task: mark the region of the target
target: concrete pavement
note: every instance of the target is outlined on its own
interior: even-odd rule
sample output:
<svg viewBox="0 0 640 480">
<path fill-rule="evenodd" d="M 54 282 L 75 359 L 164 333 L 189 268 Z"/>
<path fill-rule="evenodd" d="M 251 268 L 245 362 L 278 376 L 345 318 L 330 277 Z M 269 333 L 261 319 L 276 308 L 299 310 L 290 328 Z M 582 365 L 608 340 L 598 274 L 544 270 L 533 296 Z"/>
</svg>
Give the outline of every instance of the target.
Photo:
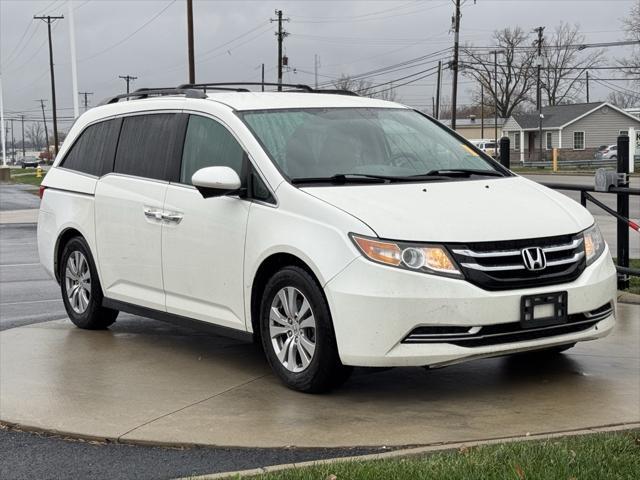
<svg viewBox="0 0 640 480">
<path fill-rule="evenodd" d="M 152 320 L 137 333 L 119 329 L 118 322 L 108 331 L 83 331 L 62 320 L 6 330 L 0 333 L 0 359 L 2 364 L 0 414 L 2 421 L 70 434 L 135 442 L 252 447 L 322 447 L 404 445 L 462 441 L 640 422 L 640 306 L 620 304 L 618 326 L 608 338 L 582 343 L 563 355 L 544 360 L 534 357 L 486 359 L 432 371 L 416 368 L 381 370 L 360 369 L 343 388 L 328 395 L 305 395 L 285 389 L 271 374 L 260 351 L 254 346 L 219 337 L 197 334 L 158 334 Z"/>
</svg>

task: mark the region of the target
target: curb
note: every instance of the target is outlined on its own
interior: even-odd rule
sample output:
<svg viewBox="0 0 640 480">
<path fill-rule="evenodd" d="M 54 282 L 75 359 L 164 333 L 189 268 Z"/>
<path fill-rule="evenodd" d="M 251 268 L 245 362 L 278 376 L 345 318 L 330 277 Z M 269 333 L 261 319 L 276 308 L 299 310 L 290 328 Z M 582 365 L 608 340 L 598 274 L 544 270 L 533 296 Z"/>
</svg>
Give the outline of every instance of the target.
<svg viewBox="0 0 640 480">
<path fill-rule="evenodd" d="M 370 461 L 422 455 L 432 453 L 456 450 L 473 447 L 525 441 L 545 440 L 569 436 L 579 436 L 597 433 L 617 432 L 636 429 L 640 428 L 640 423 L 624 423 L 618 424 L 592 427 L 585 429 L 551 432 L 532 435 L 528 433 L 523 436 L 517 436 L 462 442 L 433 444 L 425 446 L 396 450 L 384 453 L 328 459 L 296 463 L 275 465 L 252 469 L 196 476 L 183 477 L 177 480 L 213 480 L 244 477 L 248 477 L 287 470 L 343 462 Z"/>
<path fill-rule="evenodd" d="M 634 305 L 640 305 L 640 295 L 629 292 L 619 291 L 617 293 L 617 298 L 619 303 L 629 304 Z"/>
</svg>

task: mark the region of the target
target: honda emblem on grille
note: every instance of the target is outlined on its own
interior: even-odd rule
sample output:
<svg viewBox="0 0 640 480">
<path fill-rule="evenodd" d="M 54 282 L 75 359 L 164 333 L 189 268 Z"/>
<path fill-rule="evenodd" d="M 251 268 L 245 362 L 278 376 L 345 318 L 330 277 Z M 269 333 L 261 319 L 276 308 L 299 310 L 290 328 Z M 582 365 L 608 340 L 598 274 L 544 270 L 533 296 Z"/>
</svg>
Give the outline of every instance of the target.
<svg viewBox="0 0 640 480">
<path fill-rule="evenodd" d="M 522 256 L 524 264 L 527 270 L 534 271 L 541 270 L 546 268 L 546 258 L 544 252 L 541 248 L 537 247 L 530 247 L 522 250 Z"/>
</svg>

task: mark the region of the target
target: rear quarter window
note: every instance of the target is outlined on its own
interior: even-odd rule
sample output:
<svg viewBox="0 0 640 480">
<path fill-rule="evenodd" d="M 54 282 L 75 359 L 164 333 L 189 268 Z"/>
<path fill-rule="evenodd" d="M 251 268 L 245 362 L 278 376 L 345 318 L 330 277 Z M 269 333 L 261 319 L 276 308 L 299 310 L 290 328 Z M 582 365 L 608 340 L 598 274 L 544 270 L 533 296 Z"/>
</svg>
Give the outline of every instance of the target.
<svg viewBox="0 0 640 480">
<path fill-rule="evenodd" d="M 96 176 L 101 176 L 112 171 L 121 123 L 122 119 L 113 119 L 89 125 L 79 136 L 61 163 L 61 167 L 80 172 Z"/>
</svg>

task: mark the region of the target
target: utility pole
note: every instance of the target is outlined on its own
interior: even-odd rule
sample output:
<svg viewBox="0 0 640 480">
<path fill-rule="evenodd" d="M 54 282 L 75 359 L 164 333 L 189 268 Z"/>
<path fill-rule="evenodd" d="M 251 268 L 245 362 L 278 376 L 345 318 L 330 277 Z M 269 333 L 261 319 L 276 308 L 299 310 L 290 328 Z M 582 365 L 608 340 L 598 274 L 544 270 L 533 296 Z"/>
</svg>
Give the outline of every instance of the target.
<svg viewBox="0 0 640 480">
<path fill-rule="evenodd" d="M 319 61 L 319 57 L 316 53 L 314 56 L 314 73 L 315 81 L 314 88 L 318 90 L 318 69 L 320 65 Z"/>
<path fill-rule="evenodd" d="M 24 123 L 24 114 L 22 114 L 21 116 L 21 120 L 22 140 L 22 156 L 24 157 L 26 156 L 25 147 L 25 142 Z"/>
<path fill-rule="evenodd" d="M 542 103 L 541 80 L 542 52 L 543 36 L 544 26 L 540 26 L 534 30 L 538 33 L 537 40 L 537 83 L 536 104 L 539 117 L 539 147 L 538 160 L 542 162 L 542 150 L 543 146 L 542 131 L 542 122 L 543 118 L 542 111 Z"/>
<path fill-rule="evenodd" d="M 497 69 L 497 58 L 498 50 L 493 50 L 494 60 L 494 91 L 495 95 L 494 106 L 494 140 L 496 143 L 496 147 L 495 151 L 497 152 L 497 145 L 498 137 L 497 139 L 498 123 L 498 92 Z"/>
<path fill-rule="evenodd" d="M 481 83 L 481 133 L 481 138 L 484 139 L 484 86 L 482 82 Z"/>
<path fill-rule="evenodd" d="M 438 60 L 438 67 L 437 80 L 436 91 L 435 112 L 434 114 L 436 119 L 439 119 L 440 111 L 441 89 L 442 60 Z"/>
<path fill-rule="evenodd" d="M 47 23 L 48 33 L 49 52 L 50 62 L 50 71 L 52 95 L 53 128 L 54 140 L 54 151 L 57 156 L 58 150 L 58 140 L 57 117 L 56 104 L 55 83 L 54 70 L 51 25 L 55 20 L 59 20 L 65 18 L 62 16 L 34 16 L 33 18 L 45 21 Z"/>
<path fill-rule="evenodd" d="M 78 92 L 79 95 L 83 96 L 84 100 L 83 99 L 84 111 L 86 112 L 88 109 L 88 95 L 92 95 L 94 93 L 92 92 Z"/>
<path fill-rule="evenodd" d="M 40 99 L 39 101 L 41 105 L 43 117 L 43 121 L 44 125 L 46 142 L 46 148 L 48 154 L 49 144 L 49 140 L 48 129 L 46 120 L 45 115 L 44 104 L 45 100 L 44 99 Z"/>
<path fill-rule="evenodd" d="M 261 76 L 262 88 L 262 92 L 264 92 L 264 90 L 265 84 L 264 86 L 265 78 L 265 65 L 263 62 L 261 65 Z"/>
<path fill-rule="evenodd" d="M 590 103 L 590 99 L 589 84 L 589 73 L 590 72 L 586 71 L 586 102 L 589 103 Z"/>
<path fill-rule="evenodd" d="M 11 155 L 13 163 L 15 164 L 15 146 L 14 127 L 14 119 L 12 118 L 10 119 L 11 133 L 11 143 L 12 151 Z"/>
<path fill-rule="evenodd" d="M 193 16 L 193 4 L 192 0 L 187 0 L 187 16 L 188 48 L 189 74 L 189 83 L 194 84 L 195 82 L 195 69 L 194 46 Z M 129 93 L 128 89 L 126 93 Z"/>
<path fill-rule="evenodd" d="M 126 93 L 129 94 L 130 92 L 130 82 L 137 79 L 138 77 L 127 75 L 123 75 L 125 76 L 120 76 L 118 77 L 126 81 Z"/>
<path fill-rule="evenodd" d="M 455 14 L 453 18 L 454 36 L 454 55 L 452 65 L 453 76 L 452 83 L 452 110 L 451 127 L 454 131 L 456 128 L 457 93 L 458 73 L 459 47 L 459 39 L 460 19 L 461 15 L 460 10 L 460 0 L 456 0 L 456 7 Z"/>
<path fill-rule="evenodd" d="M 272 22 L 278 21 L 278 30 L 276 33 L 278 44 L 278 91 L 282 91 L 282 87 L 283 59 L 282 51 L 283 39 L 290 34 L 282 29 L 282 21 L 289 21 L 288 18 L 283 19 L 283 14 L 282 10 L 276 10 L 275 13 L 278 18 L 269 20 Z"/>
</svg>

